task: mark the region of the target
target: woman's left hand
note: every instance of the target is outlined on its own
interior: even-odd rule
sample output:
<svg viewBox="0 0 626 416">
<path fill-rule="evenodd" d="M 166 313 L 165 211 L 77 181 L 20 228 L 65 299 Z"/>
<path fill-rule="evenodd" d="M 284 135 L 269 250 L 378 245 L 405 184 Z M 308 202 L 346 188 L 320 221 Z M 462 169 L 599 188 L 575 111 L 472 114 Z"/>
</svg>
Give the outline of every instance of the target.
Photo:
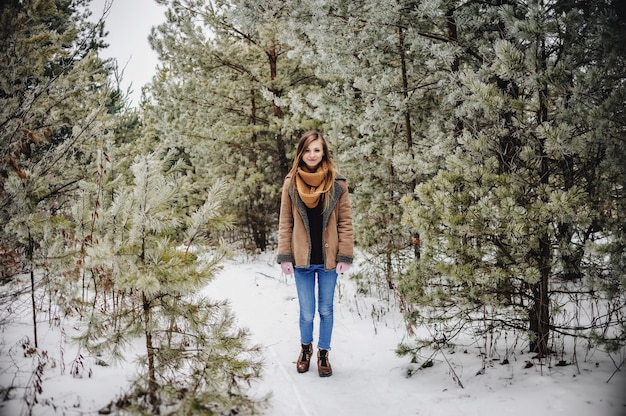
<svg viewBox="0 0 626 416">
<path fill-rule="evenodd" d="M 347 272 L 351 267 L 351 265 L 347 263 L 341 262 L 339 262 L 336 267 L 336 271 L 339 275 L 340 274 Z"/>
</svg>

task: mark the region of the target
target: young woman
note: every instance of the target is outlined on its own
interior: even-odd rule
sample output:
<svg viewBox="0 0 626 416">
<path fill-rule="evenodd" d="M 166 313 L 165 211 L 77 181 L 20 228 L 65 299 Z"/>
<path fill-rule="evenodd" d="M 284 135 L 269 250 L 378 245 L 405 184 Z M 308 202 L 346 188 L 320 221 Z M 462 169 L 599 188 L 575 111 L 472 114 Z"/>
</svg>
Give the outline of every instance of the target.
<svg viewBox="0 0 626 416">
<path fill-rule="evenodd" d="M 331 348 L 331 339 L 333 327 L 333 313 L 334 293 L 338 274 L 348 271 L 353 261 L 353 231 L 351 210 L 346 179 L 335 172 L 335 166 L 330 158 L 327 144 L 320 132 L 310 131 L 302 136 L 298 143 L 292 168 L 284 182 L 282 194 L 279 225 L 278 260 L 284 274 L 294 274 L 300 309 L 299 318 L 301 349 L 296 366 L 299 373 L 308 372 L 313 346 L 313 323 L 315 314 L 316 300 L 320 319 L 317 361 L 319 376 L 324 377 L 333 375 L 328 353 Z M 318 287 L 317 298 L 315 288 L 316 282 Z"/>
</svg>

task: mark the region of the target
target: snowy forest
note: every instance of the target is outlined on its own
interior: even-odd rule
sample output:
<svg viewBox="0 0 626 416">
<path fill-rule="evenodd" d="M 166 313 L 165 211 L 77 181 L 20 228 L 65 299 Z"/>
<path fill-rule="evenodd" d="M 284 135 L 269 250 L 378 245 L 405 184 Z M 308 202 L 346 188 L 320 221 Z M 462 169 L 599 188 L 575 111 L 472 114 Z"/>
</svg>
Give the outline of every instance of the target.
<svg viewBox="0 0 626 416">
<path fill-rule="evenodd" d="M 340 172 L 347 177 L 354 216 L 355 240 L 362 266 L 350 276 L 363 296 L 377 296 L 402 313 L 408 337 L 395 351 L 409 362 L 422 362 L 434 352 L 468 336 L 484 349 L 482 369 L 489 372 L 490 348 L 506 335 L 510 348 L 523 349 L 540 365 L 559 365 L 564 350 L 575 359 L 592 350 L 610 356 L 617 372 L 626 368 L 626 7 L 617 0 L 154 0 L 167 10 L 165 23 L 153 28 L 149 41 L 159 57 L 157 72 L 136 106 L 130 105 L 117 61 L 99 57 L 106 45 L 106 18 L 90 20 L 89 0 L 3 0 L 0 5 L 0 261 L 2 335 L 20 313 L 30 318 L 30 332 L 18 341 L 29 364 L 26 377 L 14 377 L 16 362 L 2 361 L 2 400 L 20 400 L 35 415 L 43 378 L 54 362 L 38 339 L 39 327 L 66 324 L 80 329 L 75 339 L 80 351 L 65 371 L 79 374 L 83 355 L 120 359 L 130 344 L 141 342 L 140 371 L 118 408 L 130 414 L 262 414 L 263 403 L 247 395 L 248 383 L 261 376 L 262 353 L 234 323 L 234 313 L 217 301 L 197 295 L 234 251 L 257 255 L 275 250 L 280 191 L 301 133 L 313 129 L 323 131 Z M 3 357 L 16 345 L 1 342 Z"/>
</svg>

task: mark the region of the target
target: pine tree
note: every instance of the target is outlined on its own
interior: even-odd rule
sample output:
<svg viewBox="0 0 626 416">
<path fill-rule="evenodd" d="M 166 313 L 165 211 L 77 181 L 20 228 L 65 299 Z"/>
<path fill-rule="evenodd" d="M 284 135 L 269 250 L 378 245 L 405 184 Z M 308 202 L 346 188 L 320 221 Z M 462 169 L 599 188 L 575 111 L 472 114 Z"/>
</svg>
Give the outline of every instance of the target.
<svg viewBox="0 0 626 416">
<path fill-rule="evenodd" d="M 623 334 L 621 319 L 616 316 L 594 317 L 603 323 L 572 322 L 561 312 L 565 303 L 581 308 L 580 298 L 593 299 L 598 295 L 569 285 L 567 281 L 582 281 L 586 287 L 611 287 L 600 296 L 605 304 L 624 305 L 623 262 L 612 260 L 608 265 L 601 252 L 623 246 L 623 236 L 614 225 L 623 221 L 613 208 L 620 205 L 623 168 L 623 115 L 615 103 L 623 100 L 624 53 L 613 46 L 625 29 L 610 2 L 597 2 L 592 5 L 566 1 L 522 3 L 506 2 L 499 4 L 441 2 L 441 10 L 452 10 L 459 45 L 467 52 L 459 52 L 460 68 L 449 80 L 446 101 L 455 103 L 455 111 L 448 116 L 459 118 L 461 129 L 448 133 L 457 141 L 443 168 L 430 180 L 417 187 L 415 201 L 406 203 L 407 222 L 423 232 L 426 254 L 413 273 L 406 275 L 401 289 L 411 305 L 424 306 L 429 313 L 412 308 L 411 322 L 440 322 L 443 328 L 455 319 L 474 321 L 481 316 L 485 335 L 494 330 L 528 329 L 529 348 L 540 358 L 548 357 L 553 348 L 553 333 L 574 334 L 590 340 L 600 327 L 611 328 L 604 341 L 615 343 Z M 448 328 L 448 336 L 459 328 Z"/>
<path fill-rule="evenodd" d="M 0 64 L 0 125 L 2 161 L 0 167 L 0 219 L 3 224 L 0 234 L 10 264 L 23 263 L 24 269 L 15 268 L 14 272 L 30 272 L 33 295 L 34 346 L 37 346 L 36 311 L 34 299 L 35 271 L 46 265 L 48 252 L 59 240 L 59 226 L 63 221 L 63 212 L 79 178 L 84 177 L 92 164 L 90 148 L 96 142 L 106 115 L 105 106 L 111 99 L 111 86 L 108 81 L 108 66 L 95 54 L 102 45 L 100 26 L 88 23 L 82 7 L 84 2 L 57 2 L 49 0 L 36 2 L 3 1 L 0 11 L 0 45 L 4 58 Z"/>
<path fill-rule="evenodd" d="M 119 360 L 124 359 L 129 343 L 143 337 L 145 349 L 131 392 L 115 402 L 133 413 L 178 414 L 200 413 L 213 414 L 236 412 L 255 414 L 263 403 L 245 395 L 248 384 L 260 375 L 259 347 L 249 345 L 247 331 L 235 327 L 234 318 L 226 304 L 213 301 L 197 294 L 217 273 L 226 253 L 217 236 L 229 226 L 229 220 L 220 214 L 225 186 L 217 182 L 209 191 L 203 204 L 192 208 L 181 195 L 190 190 L 183 163 L 175 161 L 175 151 L 161 153 L 158 147 L 154 152 L 136 155 L 128 170 L 114 168 L 114 157 L 109 169 L 124 177 L 132 172 L 132 178 L 108 178 L 105 188 L 114 188 L 113 198 L 100 206 L 88 205 L 87 209 L 98 213 L 86 250 L 86 268 L 100 290 L 91 290 L 88 304 L 92 305 L 79 341 L 89 352 Z M 120 163 L 126 164 L 120 151 Z M 84 189 L 94 189 L 85 183 Z"/>
<path fill-rule="evenodd" d="M 268 2 L 261 4 L 221 1 L 187 1 L 183 2 L 162 2 L 170 5 L 168 22 L 155 30 L 151 37 L 153 46 L 161 58 L 162 66 L 160 74 L 153 81 L 147 110 L 154 115 L 156 128 L 166 136 L 180 137 L 176 145 L 197 174 L 199 187 L 209 178 L 220 177 L 232 183 L 225 207 L 236 219 L 237 232 L 247 248 L 267 249 L 271 244 L 276 226 L 280 187 L 289 167 L 288 156 L 301 132 L 312 125 L 292 117 L 289 108 L 291 91 L 306 84 L 309 76 L 297 66 L 298 60 L 288 57 L 288 49 L 280 37 L 280 2 Z"/>
<path fill-rule="evenodd" d="M 204 193 L 195 192 L 188 169 L 179 158 L 172 156 L 176 137 L 157 137 L 150 118 L 125 108 L 123 95 L 112 81 L 116 63 L 103 61 L 97 54 L 103 32 L 102 22 L 89 25 L 83 2 L 43 1 L 33 2 L 3 2 L 0 11 L 0 46 L 7 60 L 1 60 L 0 101 L 1 147 L 3 154 L 0 182 L 2 248 L 18 259 L 26 255 L 26 271 L 30 272 L 34 325 L 41 321 L 40 303 L 49 305 L 48 314 L 58 310 L 60 318 L 80 320 L 84 330 L 79 345 L 91 354 L 109 353 L 119 359 L 127 354 L 127 344 L 142 336 L 146 345 L 145 363 L 125 404 L 134 412 L 226 413 L 235 412 L 254 414 L 263 402 L 246 397 L 246 387 L 259 373 L 258 348 L 248 344 L 246 331 L 235 328 L 232 315 L 227 306 L 196 295 L 200 289 L 217 271 L 225 250 L 218 241 L 223 232 L 229 229 L 229 219 L 221 216 L 223 187 L 205 181 Z M 32 372 L 37 383 L 25 399 L 30 412 L 37 406 L 58 405 L 38 402 L 48 351 L 39 351 L 35 326 L 32 352 L 39 357 Z"/>
<path fill-rule="evenodd" d="M 303 90 L 298 93 L 299 112 L 326 123 L 339 163 L 352 189 L 357 243 L 369 255 L 366 264 L 373 268 L 367 275 L 383 278 L 384 287 L 393 289 L 396 284 L 395 277 L 410 254 L 411 231 L 401 223 L 400 198 L 413 190 L 421 175 L 415 168 L 421 139 L 419 132 L 426 129 L 428 121 L 422 113 L 432 106 L 436 80 L 433 69 L 415 63 L 420 60 L 425 43 L 413 25 L 416 14 L 413 2 L 380 1 L 342 2 L 290 1 L 290 20 L 287 32 L 295 55 L 303 56 L 302 65 L 309 66 L 324 83 L 322 90 Z"/>
</svg>

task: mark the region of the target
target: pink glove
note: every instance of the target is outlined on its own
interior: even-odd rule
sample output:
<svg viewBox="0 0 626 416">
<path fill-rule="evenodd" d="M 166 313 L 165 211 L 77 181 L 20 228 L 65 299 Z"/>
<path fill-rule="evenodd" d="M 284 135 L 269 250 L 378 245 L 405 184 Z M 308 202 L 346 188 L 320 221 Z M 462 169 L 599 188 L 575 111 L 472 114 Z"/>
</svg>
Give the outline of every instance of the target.
<svg viewBox="0 0 626 416">
<path fill-rule="evenodd" d="M 293 272 L 293 264 L 290 262 L 282 262 L 281 265 L 282 272 L 286 275 L 291 275 Z"/>
<path fill-rule="evenodd" d="M 346 263 L 342 262 L 339 262 L 336 267 L 336 271 L 339 275 L 340 274 L 347 272 L 351 268 L 351 264 Z"/>
</svg>

